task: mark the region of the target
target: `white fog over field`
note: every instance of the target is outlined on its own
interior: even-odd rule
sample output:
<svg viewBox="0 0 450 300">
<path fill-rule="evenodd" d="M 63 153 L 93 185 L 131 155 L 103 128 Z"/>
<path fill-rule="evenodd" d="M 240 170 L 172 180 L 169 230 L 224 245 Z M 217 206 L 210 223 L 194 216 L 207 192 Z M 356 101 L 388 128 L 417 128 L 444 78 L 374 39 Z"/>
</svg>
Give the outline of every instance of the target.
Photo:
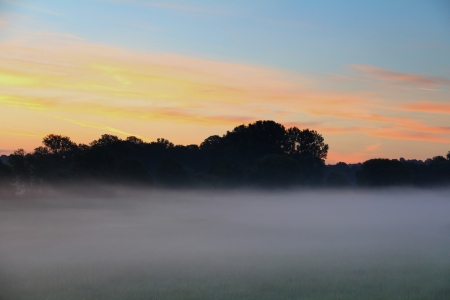
<svg viewBox="0 0 450 300">
<path fill-rule="evenodd" d="M 0 201 L 0 299 L 291 299 L 450 299 L 450 203 L 449 190 L 353 190 L 281 192 L 221 191 L 189 191 L 169 192 L 165 191 L 119 192 L 114 197 L 78 198 L 71 196 L 48 199 L 20 199 Z"/>
</svg>

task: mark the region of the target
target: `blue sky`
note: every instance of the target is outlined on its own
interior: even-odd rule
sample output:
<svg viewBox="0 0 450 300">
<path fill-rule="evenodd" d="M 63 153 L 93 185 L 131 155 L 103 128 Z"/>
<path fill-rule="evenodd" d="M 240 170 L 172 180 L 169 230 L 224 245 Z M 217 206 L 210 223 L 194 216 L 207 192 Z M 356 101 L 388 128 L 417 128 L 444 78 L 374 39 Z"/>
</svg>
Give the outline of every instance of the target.
<svg viewBox="0 0 450 300">
<path fill-rule="evenodd" d="M 360 160 L 376 156 L 425 158 L 448 152 L 450 142 L 450 2 L 443 0 L 419 1 L 233 1 L 112 1 L 0 0 L 0 87 L 5 92 L 0 97 L 1 112 L 0 137 L 0 151 L 12 151 L 13 144 L 28 149 L 39 144 L 40 137 L 56 126 L 65 134 L 80 139 L 92 139 L 108 130 L 122 135 L 135 134 L 149 140 L 163 137 L 178 143 L 199 143 L 209 135 L 223 133 L 237 125 L 261 119 L 273 119 L 286 125 L 312 126 L 323 134 L 330 146 L 330 160 Z M 30 119 L 39 120 L 40 127 L 27 127 L 17 120 Z M 184 131 L 179 133 L 180 123 Z"/>
<path fill-rule="evenodd" d="M 349 64 L 361 63 L 394 69 L 405 72 L 423 72 L 448 77 L 450 42 L 450 6 L 442 1 L 244 1 L 130 1 L 2 1 L 2 7 L 6 12 L 32 16 L 16 25 L 20 28 L 31 30 L 38 24 L 42 30 L 69 32 L 89 41 L 125 46 L 144 51 L 168 52 L 220 60 L 245 62 L 304 72 L 329 72 L 338 71 Z"/>
</svg>

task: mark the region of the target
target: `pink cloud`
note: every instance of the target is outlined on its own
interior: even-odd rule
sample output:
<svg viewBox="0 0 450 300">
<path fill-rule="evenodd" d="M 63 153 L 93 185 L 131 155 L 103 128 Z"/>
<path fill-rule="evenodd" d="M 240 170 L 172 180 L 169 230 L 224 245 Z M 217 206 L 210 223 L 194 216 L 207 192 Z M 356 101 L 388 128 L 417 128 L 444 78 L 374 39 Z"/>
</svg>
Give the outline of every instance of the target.
<svg viewBox="0 0 450 300">
<path fill-rule="evenodd" d="M 404 73 L 391 70 L 368 65 L 354 64 L 350 66 L 354 67 L 353 68 L 364 72 L 366 76 L 382 81 L 389 82 L 411 84 L 419 85 L 424 86 L 433 86 L 446 84 L 450 84 L 450 80 L 446 78 L 439 77 L 433 76 L 433 77 L 417 75 L 416 74 Z"/>
<path fill-rule="evenodd" d="M 421 102 L 414 104 L 410 104 L 401 106 L 402 108 L 407 110 L 409 111 L 413 111 L 424 112 L 442 114 L 450 114 L 450 103 L 446 103 L 426 102 Z"/>
<path fill-rule="evenodd" d="M 450 143 L 450 138 L 440 136 L 432 132 L 423 132 L 408 130 L 400 130 L 392 128 L 381 128 L 375 129 L 370 131 L 369 135 L 374 136 L 385 138 L 393 139 L 408 140 L 425 141 L 429 142 L 446 143 Z M 450 129 L 447 129 L 445 133 L 450 132 Z"/>
</svg>

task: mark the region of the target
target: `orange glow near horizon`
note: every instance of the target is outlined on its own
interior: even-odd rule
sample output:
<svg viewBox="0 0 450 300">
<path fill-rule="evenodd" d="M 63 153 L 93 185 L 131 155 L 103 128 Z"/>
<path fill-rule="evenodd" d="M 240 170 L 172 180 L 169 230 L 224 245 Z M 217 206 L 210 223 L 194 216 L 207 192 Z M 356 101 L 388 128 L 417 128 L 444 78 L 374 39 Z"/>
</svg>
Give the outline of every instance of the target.
<svg viewBox="0 0 450 300">
<path fill-rule="evenodd" d="M 38 146 L 41 140 L 36 137 L 52 133 L 67 135 L 77 142 L 88 143 L 103 133 L 115 134 L 121 137 L 134 135 L 150 141 L 162 136 L 176 143 L 188 144 L 199 143 L 210 135 L 222 134 L 238 125 L 264 119 L 270 119 L 283 124 L 287 127 L 311 128 L 324 135 L 326 143 L 328 137 L 345 134 L 350 136 L 356 134 L 385 139 L 384 144 L 388 145 L 390 140 L 410 140 L 436 143 L 437 155 L 441 155 L 450 142 L 450 129 L 435 122 L 432 115 L 425 118 L 418 118 L 410 112 L 422 111 L 430 114 L 450 112 L 449 105 L 429 102 L 412 103 L 404 102 L 394 106 L 381 94 L 345 90 L 333 91 L 332 84 L 322 78 L 259 66 L 251 66 L 207 60 L 179 55 L 142 53 L 117 47 L 85 43 L 73 39 L 63 41 L 51 36 L 38 40 L 19 40 L 0 43 L 1 58 L 0 63 L 0 104 L 3 120 L 0 124 L 1 152 L 6 153 L 18 148 L 24 148 L 29 151 Z M 370 158 L 373 154 L 370 147 L 355 138 L 337 152 L 332 150 L 334 145 L 330 144 L 329 162 L 356 162 Z M 424 77 L 400 73 L 365 65 L 352 65 L 356 69 L 380 80 L 418 83 L 435 86 L 440 84 Z M 388 157 L 399 157 L 401 152 L 408 150 L 412 157 L 415 149 L 398 149 L 386 146 L 386 152 L 376 154 Z M 353 81 L 358 82 L 357 76 Z"/>
</svg>

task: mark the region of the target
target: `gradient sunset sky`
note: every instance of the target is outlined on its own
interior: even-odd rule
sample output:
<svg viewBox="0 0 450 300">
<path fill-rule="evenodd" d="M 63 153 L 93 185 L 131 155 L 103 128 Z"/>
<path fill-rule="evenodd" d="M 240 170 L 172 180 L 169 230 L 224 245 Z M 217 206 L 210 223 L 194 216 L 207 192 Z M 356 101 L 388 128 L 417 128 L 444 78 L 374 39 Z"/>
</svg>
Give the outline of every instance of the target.
<svg viewBox="0 0 450 300">
<path fill-rule="evenodd" d="M 391 158 L 422 159 L 445 154 L 450 150 L 450 1 L 443 0 L 373 1 L 282 1 L 234 1 L 126 1 L 88 0 L 69 1 L 53 0 L 31 1 L 0 0 L 0 154 L 8 154 L 19 148 L 31 151 L 40 145 L 43 137 L 51 133 L 70 136 L 76 143 L 88 143 L 106 133 L 124 138 L 133 135 L 148 141 L 165 138 L 176 144 L 198 144 L 211 135 L 221 135 L 239 125 L 261 120 L 274 120 L 288 127 L 311 128 L 321 133 L 330 147 L 327 163 L 342 161 L 352 163 L 380 157 Z"/>
</svg>

